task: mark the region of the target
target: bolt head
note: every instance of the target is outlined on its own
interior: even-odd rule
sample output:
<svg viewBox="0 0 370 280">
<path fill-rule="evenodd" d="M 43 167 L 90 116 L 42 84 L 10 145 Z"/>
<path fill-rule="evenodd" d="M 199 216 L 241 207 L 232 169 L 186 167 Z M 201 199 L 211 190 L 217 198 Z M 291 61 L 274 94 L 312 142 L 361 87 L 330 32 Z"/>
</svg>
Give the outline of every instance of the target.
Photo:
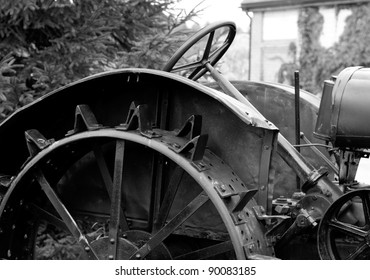
<svg viewBox="0 0 370 280">
<path fill-rule="evenodd" d="M 44 144 L 47 142 L 43 139 L 39 138 L 38 140 L 37 138 L 37 142 L 40 144 Z"/>
</svg>

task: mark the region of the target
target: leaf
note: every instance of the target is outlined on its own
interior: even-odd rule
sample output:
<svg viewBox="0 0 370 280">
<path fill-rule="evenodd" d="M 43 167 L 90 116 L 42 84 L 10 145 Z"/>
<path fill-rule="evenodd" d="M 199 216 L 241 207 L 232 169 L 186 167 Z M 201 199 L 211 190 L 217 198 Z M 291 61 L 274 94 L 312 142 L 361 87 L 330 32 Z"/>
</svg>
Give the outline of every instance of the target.
<svg viewBox="0 0 370 280">
<path fill-rule="evenodd" d="M 7 98 L 6 97 L 0 89 L 0 101 L 3 102 L 7 101 Z"/>
<path fill-rule="evenodd" d="M 121 66 L 130 67 L 137 65 L 160 69 L 164 58 L 171 56 L 174 48 L 186 39 L 181 32 L 169 32 L 176 30 L 183 30 L 179 26 L 191 18 L 184 16 L 178 16 L 169 12 L 170 6 L 176 0 L 155 0 L 151 1 L 131 0 L 120 1 L 114 0 L 81 0 L 77 1 L 61 0 L 55 1 L 41 0 L 19 1 L 3 1 L 5 5 L 0 5 L 0 72 L 0 87 L 3 95 L 7 97 L 8 108 L 3 107 L 2 116 L 10 114 L 14 109 L 29 102 L 33 99 L 61 86 L 94 73 Z M 26 83 L 31 73 L 36 82 L 27 88 Z M 2 80 L 10 78 L 1 75 L 11 76 L 12 81 Z M 1 23 L 5 15 L 7 24 Z M 0 95 L 0 101 L 4 99 Z"/>
</svg>

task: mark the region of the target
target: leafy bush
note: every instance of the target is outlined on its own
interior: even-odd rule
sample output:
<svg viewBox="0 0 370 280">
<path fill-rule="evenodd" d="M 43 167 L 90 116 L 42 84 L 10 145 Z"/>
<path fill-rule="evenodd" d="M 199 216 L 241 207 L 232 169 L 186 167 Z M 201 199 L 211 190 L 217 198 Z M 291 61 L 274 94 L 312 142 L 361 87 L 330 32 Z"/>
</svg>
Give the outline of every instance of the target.
<svg viewBox="0 0 370 280">
<path fill-rule="evenodd" d="M 299 60 L 300 68 L 300 81 L 303 88 L 313 93 L 320 91 L 320 85 L 318 85 L 318 70 L 321 66 L 320 61 L 322 58 L 322 54 L 324 50 L 320 43 L 320 38 L 323 26 L 324 20 L 323 16 L 320 13 L 318 7 L 308 7 L 300 10 L 298 24 L 301 41 L 301 48 Z"/>
<path fill-rule="evenodd" d="M 122 67 L 136 67 L 161 68 L 164 62 L 185 39 L 186 29 L 182 28 L 182 24 L 191 18 L 196 12 L 185 13 L 180 11 L 177 15 L 171 11 L 175 0 L 20 0 L 0 0 L 0 121 L 18 108 L 30 102 L 42 95 L 61 86 L 86 76 L 106 70 Z"/>
</svg>

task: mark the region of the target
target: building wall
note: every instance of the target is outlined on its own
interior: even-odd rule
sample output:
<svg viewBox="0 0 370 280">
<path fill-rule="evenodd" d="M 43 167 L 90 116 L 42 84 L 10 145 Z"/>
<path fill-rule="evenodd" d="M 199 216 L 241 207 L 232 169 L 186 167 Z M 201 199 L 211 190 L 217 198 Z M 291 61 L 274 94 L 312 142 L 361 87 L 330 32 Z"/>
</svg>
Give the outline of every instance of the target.
<svg viewBox="0 0 370 280">
<path fill-rule="evenodd" d="M 298 7 L 284 10 L 271 10 L 254 12 L 252 24 L 251 35 L 252 40 L 251 47 L 251 51 L 250 74 L 251 80 L 258 81 L 291 83 L 287 80 L 279 80 L 279 71 L 283 65 L 297 63 L 299 54 L 300 46 L 298 27 L 298 18 L 299 12 Z M 349 9 L 337 9 L 333 6 L 331 7 L 321 7 L 320 12 L 324 18 L 324 22 L 323 31 L 320 39 L 322 46 L 327 48 L 337 42 L 344 29 L 346 17 L 351 13 Z M 296 51 L 295 56 L 290 50 L 293 43 L 296 47 Z"/>
</svg>

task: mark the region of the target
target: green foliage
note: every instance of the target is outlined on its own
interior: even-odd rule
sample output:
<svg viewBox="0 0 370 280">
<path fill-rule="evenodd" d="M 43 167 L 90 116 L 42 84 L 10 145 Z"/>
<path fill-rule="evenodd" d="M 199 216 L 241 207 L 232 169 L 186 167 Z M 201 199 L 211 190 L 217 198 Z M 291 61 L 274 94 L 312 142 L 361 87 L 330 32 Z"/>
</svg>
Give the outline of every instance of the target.
<svg viewBox="0 0 370 280">
<path fill-rule="evenodd" d="M 183 23 L 191 18 L 195 13 L 186 14 L 182 12 L 176 16 L 168 11 L 172 10 L 174 0 L 23 0 L 0 0 L 0 121 L 16 109 L 32 101 L 37 97 L 68 83 L 98 72 L 121 67 L 136 67 L 161 68 L 164 62 L 185 39 L 185 29 L 180 28 Z"/>
<path fill-rule="evenodd" d="M 29 102 L 30 94 L 29 89 L 28 91 L 25 83 L 20 81 L 20 80 L 16 75 L 18 69 L 22 69 L 24 65 L 15 64 L 15 59 L 9 54 L 0 59 L 0 119 L 6 116 L 15 110 L 19 106 L 25 105 Z"/>
<path fill-rule="evenodd" d="M 344 31 L 338 42 L 332 47 L 325 52 L 325 56 L 323 60 L 323 69 L 328 73 L 336 74 L 345 68 L 351 66 L 360 66 L 370 67 L 370 44 L 369 46 L 370 38 L 370 4 L 363 4 L 361 5 L 356 5 L 351 7 L 352 13 L 346 20 L 346 26 Z"/>
<path fill-rule="evenodd" d="M 328 49 L 323 48 L 320 44 L 319 40 L 323 25 L 323 18 L 317 8 L 305 8 L 300 11 L 298 24 L 302 42 L 300 56 L 299 60 L 300 64 L 302 87 L 310 92 L 317 93 L 321 92 L 324 80 L 328 79 L 332 76 L 337 74 L 346 67 L 355 66 L 361 66 L 370 67 L 370 3 L 360 4 L 343 6 L 338 8 L 350 8 L 352 13 L 346 20 L 346 25 L 343 33 L 338 42 Z"/>
<path fill-rule="evenodd" d="M 295 82 L 294 78 L 294 74 L 299 68 L 296 61 L 297 47 L 295 43 L 291 42 L 289 46 L 288 54 L 291 60 L 288 62 L 282 64 L 278 72 L 278 83 L 282 83 L 286 84 L 291 85 L 293 86 Z"/>
<path fill-rule="evenodd" d="M 67 232 L 51 224 L 44 221 L 41 221 L 38 226 L 36 237 L 36 241 L 34 255 L 35 259 L 43 260 L 46 259 L 60 260 L 58 259 L 69 260 L 83 259 L 85 257 L 82 253 L 81 248 L 81 244 L 72 236 L 70 232 Z M 77 224 L 87 239 L 91 242 L 98 239 L 102 236 L 107 236 L 108 223 L 98 222 L 93 222 L 86 219 L 76 219 Z"/>
<path fill-rule="evenodd" d="M 68 234 L 61 230 L 52 226 L 52 225 L 44 223 L 40 223 L 39 227 L 36 240 L 35 253 L 35 258 L 40 260 L 45 259 L 52 259 L 54 260 L 59 259 L 68 260 L 81 259 L 81 250 L 80 246 L 72 235 Z"/>
<path fill-rule="evenodd" d="M 301 41 L 301 48 L 299 60 L 300 68 L 300 80 L 302 87 L 310 92 L 314 93 L 318 91 L 317 78 L 320 66 L 320 59 L 322 55 L 323 49 L 320 44 L 320 37 L 322 30 L 324 21 L 323 17 L 319 12 L 318 7 L 308 7 L 300 10 L 299 16 L 298 25 Z"/>
</svg>

